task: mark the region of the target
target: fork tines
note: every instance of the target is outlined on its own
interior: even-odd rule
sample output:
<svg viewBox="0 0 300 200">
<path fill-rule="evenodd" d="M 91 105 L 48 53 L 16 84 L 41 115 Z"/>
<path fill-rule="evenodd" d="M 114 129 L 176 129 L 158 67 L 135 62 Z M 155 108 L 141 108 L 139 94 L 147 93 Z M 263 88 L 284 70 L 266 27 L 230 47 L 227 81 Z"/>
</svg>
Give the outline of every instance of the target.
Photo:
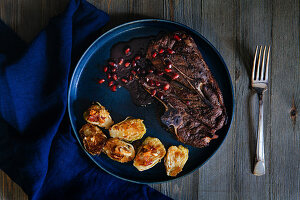
<svg viewBox="0 0 300 200">
<path fill-rule="evenodd" d="M 268 81 L 268 73 L 269 63 L 270 47 L 264 46 L 257 46 L 256 49 L 253 65 L 252 72 L 252 82 L 255 81 Z M 257 62 L 257 58 L 258 56 L 258 60 Z M 262 52 L 263 50 L 263 54 Z"/>
</svg>

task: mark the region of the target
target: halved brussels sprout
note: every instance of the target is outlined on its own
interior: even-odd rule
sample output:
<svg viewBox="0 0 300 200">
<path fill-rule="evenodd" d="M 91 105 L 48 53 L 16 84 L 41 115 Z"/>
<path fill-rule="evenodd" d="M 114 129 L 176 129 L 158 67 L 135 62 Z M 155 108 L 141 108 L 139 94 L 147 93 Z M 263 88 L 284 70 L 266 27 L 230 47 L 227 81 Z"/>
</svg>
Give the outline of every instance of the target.
<svg viewBox="0 0 300 200">
<path fill-rule="evenodd" d="M 109 112 L 106 110 L 104 106 L 102 106 L 99 102 L 95 102 L 97 103 L 92 105 L 84 112 L 83 116 L 85 120 L 89 123 L 96 125 L 100 127 L 105 127 L 103 128 L 107 129 L 112 126 L 114 122 L 113 121 L 111 117 Z"/>
<path fill-rule="evenodd" d="M 139 146 L 138 152 L 134 160 L 133 166 L 134 165 L 139 171 L 143 171 L 151 168 L 161 161 L 161 159 L 165 156 L 166 152 L 164 145 L 161 142 L 158 138 L 148 137 L 147 137 L 140 147 Z"/>
<path fill-rule="evenodd" d="M 177 176 L 177 174 L 181 172 L 184 166 L 188 159 L 188 154 L 189 150 L 181 145 L 177 146 L 179 147 L 173 146 L 169 147 L 167 154 L 164 160 L 164 164 L 166 168 L 167 175 L 170 176 Z"/>
<path fill-rule="evenodd" d="M 128 162 L 134 159 L 135 155 L 135 151 L 133 146 L 130 144 L 120 140 L 121 139 L 115 138 L 112 138 L 108 139 L 103 149 L 104 151 L 108 156 L 110 158 L 121 163 Z"/>
<path fill-rule="evenodd" d="M 83 142 L 83 144 L 85 148 L 90 154 L 94 155 L 98 155 L 100 154 L 107 139 L 106 135 L 104 134 L 100 128 L 94 125 L 88 123 L 84 125 L 83 125 L 79 132 L 81 138 Z"/>
<path fill-rule="evenodd" d="M 112 126 L 109 130 L 110 136 L 114 138 L 119 138 L 128 142 L 131 142 L 142 138 L 146 132 L 146 128 L 144 124 L 142 119 L 138 119 L 126 118 L 125 120 L 119 123 Z"/>
</svg>

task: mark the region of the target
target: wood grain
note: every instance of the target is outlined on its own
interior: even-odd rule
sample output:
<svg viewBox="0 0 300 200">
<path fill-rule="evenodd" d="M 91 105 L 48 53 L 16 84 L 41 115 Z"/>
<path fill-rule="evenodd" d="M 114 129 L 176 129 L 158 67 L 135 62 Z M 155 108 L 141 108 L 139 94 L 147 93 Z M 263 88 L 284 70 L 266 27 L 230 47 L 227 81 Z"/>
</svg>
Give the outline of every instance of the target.
<svg viewBox="0 0 300 200">
<path fill-rule="evenodd" d="M 300 43 L 299 38 L 299 1 L 277 1 L 272 2 L 277 6 L 273 6 L 272 25 L 272 84 L 270 93 L 271 97 L 271 112 L 270 130 L 271 138 L 269 143 L 271 150 L 269 155 L 270 165 L 270 183 L 272 183 L 270 190 L 270 199 L 293 199 L 300 198 L 299 190 L 300 186 L 300 133 L 299 118 L 293 122 L 290 113 L 294 100 L 295 107 L 299 109 L 300 97 L 300 78 L 299 55 L 299 47 Z"/>
<path fill-rule="evenodd" d="M 250 81 L 249 76 L 251 72 L 253 57 L 256 45 L 271 45 L 271 16 L 272 12 L 271 1 L 253 1 L 253 2 L 246 4 L 242 2 L 238 2 L 239 9 L 237 27 L 237 41 L 236 72 L 239 76 L 236 81 L 236 116 L 239 120 L 239 124 L 236 125 L 235 133 L 240 135 L 236 137 L 234 178 L 233 180 L 234 188 L 237 194 L 237 198 L 254 199 L 269 199 L 269 176 L 268 169 L 266 175 L 261 177 L 257 177 L 252 174 L 256 147 L 256 129 L 258 118 L 258 102 L 257 97 L 250 89 L 249 91 Z M 268 118 L 267 114 L 270 113 L 270 96 L 267 91 L 265 94 L 264 103 L 265 114 L 263 123 L 268 124 Z M 265 146 L 266 158 L 269 153 L 269 148 L 268 144 L 269 136 L 269 132 L 268 127 L 265 126 L 264 132 L 266 144 Z M 268 158 L 265 165 L 269 168 Z"/>
<path fill-rule="evenodd" d="M 235 94 L 235 116 L 228 136 L 218 152 L 203 166 L 191 175 L 171 182 L 150 185 L 154 188 L 175 199 L 300 199 L 300 129 L 299 125 L 300 85 L 300 40 L 299 0 L 260 0 L 246 1 L 230 0 L 226 1 L 218 0 L 202 1 L 196 0 L 125 0 L 88 0 L 94 5 L 110 14 L 111 19 L 109 24 L 102 31 L 106 31 L 115 26 L 128 21 L 146 18 L 161 18 L 175 21 L 185 24 L 198 31 L 208 39 L 219 51 L 223 57 L 229 69 L 233 82 Z M 68 0 L 28 0 L 24 1 L 16 0 L 0 0 L 0 18 L 15 30 L 25 41 L 30 42 L 47 23 L 51 17 L 61 12 L 66 6 Z M 255 151 L 257 116 L 258 109 L 256 96 L 250 88 L 249 73 L 250 75 L 255 45 L 271 45 L 271 64 L 269 89 L 265 96 L 265 119 L 265 152 L 267 170 L 265 176 L 257 177 L 252 174 Z M 0 171 L 0 199 L 28 199 L 25 193 L 4 173 Z"/>
</svg>

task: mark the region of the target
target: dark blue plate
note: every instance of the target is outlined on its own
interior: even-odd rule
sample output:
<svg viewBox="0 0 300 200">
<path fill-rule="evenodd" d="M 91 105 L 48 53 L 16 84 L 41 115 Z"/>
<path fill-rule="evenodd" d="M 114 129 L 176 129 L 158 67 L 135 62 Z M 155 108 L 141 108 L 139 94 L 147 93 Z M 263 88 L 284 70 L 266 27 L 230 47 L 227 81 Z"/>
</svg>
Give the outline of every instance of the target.
<svg viewBox="0 0 300 200">
<path fill-rule="evenodd" d="M 200 149 L 185 145 L 189 150 L 189 158 L 181 173 L 176 177 L 167 177 L 163 163 L 162 161 L 151 169 L 141 172 L 134 167 L 132 162 L 122 164 L 110 159 L 104 154 L 97 156 L 92 156 L 84 150 L 90 158 L 101 168 L 107 172 L 122 179 L 140 183 L 151 183 L 167 181 L 183 176 L 192 172 L 206 162 L 214 153 L 219 148 L 228 132 L 232 119 L 234 102 L 232 85 L 230 75 L 223 59 L 216 49 L 201 35 L 187 26 L 170 21 L 154 19 L 149 19 L 131 22 L 121 25 L 107 32 L 97 39 L 87 50 L 83 55 L 77 65 L 72 77 L 69 89 L 68 104 L 69 117 L 76 137 L 82 148 L 84 149 L 78 134 L 78 131 L 85 122 L 83 118 L 83 113 L 93 101 L 98 101 L 109 110 L 113 119 L 116 123 L 122 121 L 128 116 L 144 119 L 147 131 L 143 139 L 149 136 L 160 138 L 166 149 L 172 145 L 178 145 L 183 144 L 178 141 L 160 125 L 159 110 L 163 108 L 157 104 L 146 107 L 138 107 L 134 105 L 129 94 L 126 89 L 122 88 L 115 92 L 111 92 L 106 84 L 97 84 L 97 79 L 106 77 L 102 69 L 110 55 L 110 50 L 113 45 L 119 42 L 129 40 L 138 37 L 152 36 L 157 35 L 160 31 L 169 32 L 180 30 L 184 30 L 193 37 L 211 71 L 218 83 L 223 95 L 228 116 L 227 124 L 223 128 L 217 132 L 219 138 L 212 141 L 208 147 Z"/>
</svg>

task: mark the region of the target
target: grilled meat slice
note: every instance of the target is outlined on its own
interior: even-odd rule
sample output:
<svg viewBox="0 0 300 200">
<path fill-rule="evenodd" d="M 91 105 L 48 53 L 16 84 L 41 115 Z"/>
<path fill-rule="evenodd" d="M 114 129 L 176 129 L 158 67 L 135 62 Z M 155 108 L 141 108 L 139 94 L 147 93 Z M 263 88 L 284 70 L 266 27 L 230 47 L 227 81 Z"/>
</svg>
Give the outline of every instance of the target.
<svg viewBox="0 0 300 200">
<path fill-rule="evenodd" d="M 157 71 L 165 71 L 165 76 L 160 76 L 157 74 L 148 74 L 145 78 L 140 80 L 140 82 L 148 92 L 157 98 L 164 105 L 166 110 L 161 119 L 164 124 L 174 133 L 179 141 L 199 148 L 207 146 L 212 138 L 216 138 L 215 132 L 224 126 L 226 119 L 226 112 L 221 92 L 209 69 L 195 43 L 192 37 L 183 32 L 177 32 L 169 34 L 163 35 L 160 39 L 152 41 L 148 48 L 147 57 L 152 63 L 154 67 Z M 162 52 L 161 49 L 165 51 L 162 53 L 154 54 L 154 52 Z"/>
</svg>

